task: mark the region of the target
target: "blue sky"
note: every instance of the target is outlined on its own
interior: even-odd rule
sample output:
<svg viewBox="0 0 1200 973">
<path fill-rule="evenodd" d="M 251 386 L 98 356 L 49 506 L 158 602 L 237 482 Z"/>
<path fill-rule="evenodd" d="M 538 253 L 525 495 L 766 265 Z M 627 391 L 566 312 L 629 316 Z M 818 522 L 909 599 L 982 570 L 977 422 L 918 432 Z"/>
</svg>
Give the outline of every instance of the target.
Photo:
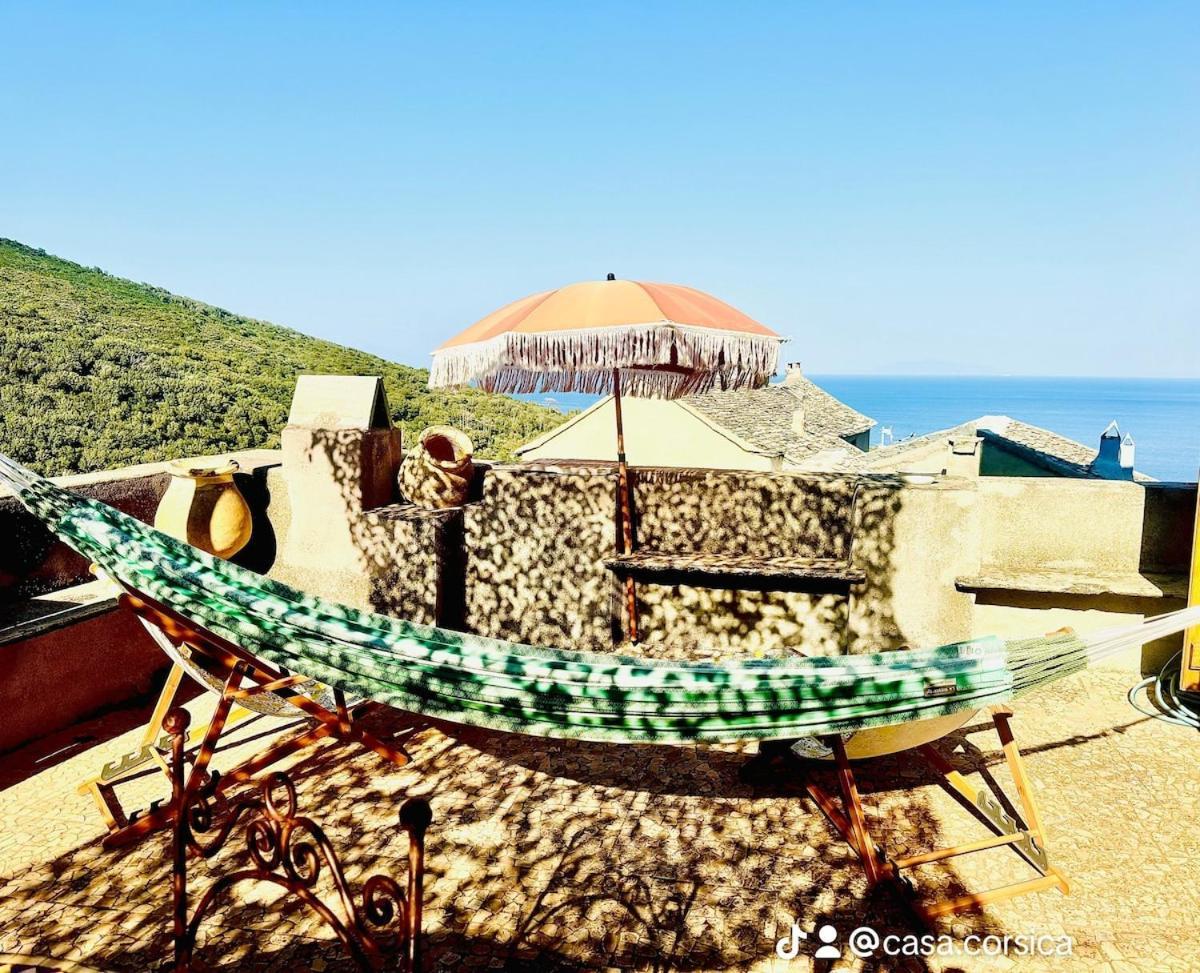
<svg viewBox="0 0 1200 973">
<path fill-rule="evenodd" d="M 4 84 L 0 85 L 0 235 L 232 309 L 418 365 L 440 341 L 511 298 L 605 273 L 690 284 L 717 294 L 793 339 L 786 353 L 814 372 L 1197 376 L 1200 366 L 1200 9 L 1194 4 L 424 4 L 7 4 L 0 8 Z"/>
</svg>

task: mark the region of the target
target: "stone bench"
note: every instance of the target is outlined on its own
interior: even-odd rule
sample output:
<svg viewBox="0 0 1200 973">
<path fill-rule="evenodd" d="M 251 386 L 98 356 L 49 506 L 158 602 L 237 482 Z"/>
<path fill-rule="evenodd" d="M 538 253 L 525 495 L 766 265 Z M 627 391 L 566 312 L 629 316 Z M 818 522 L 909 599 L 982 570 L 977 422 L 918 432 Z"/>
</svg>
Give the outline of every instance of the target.
<svg viewBox="0 0 1200 973">
<path fill-rule="evenodd" d="M 1188 592 L 1188 579 L 1184 573 L 1159 573 L 1131 571 L 1091 572 L 1056 569 L 1037 571 L 1013 571 L 994 568 L 986 568 L 976 575 L 957 577 L 955 583 L 957 590 L 967 592 L 991 592 L 1000 591 L 1092 597 L 1112 596 L 1137 598 L 1186 600 Z"/>
<path fill-rule="evenodd" d="M 618 553 L 603 559 L 604 566 L 620 576 L 648 583 L 682 583 L 700 586 L 742 589 L 834 591 L 865 582 L 866 572 L 852 563 L 853 536 L 858 490 L 854 489 L 841 496 L 828 499 L 816 494 L 816 503 L 830 506 L 823 519 L 829 530 L 825 536 L 809 539 L 780 537 L 778 545 L 783 549 L 801 547 L 800 553 L 767 553 L 760 544 L 758 551 L 731 552 L 711 549 L 681 550 L 660 549 L 652 537 L 632 553 Z M 675 547 L 685 540 L 676 536 L 670 546 Z"/>
<path fill-rule="evenodd" d="M 681 575 L 707 580 L 720 580 L 735 583 L 744 581 L 767 580 L 785 582 L 839 582 L 849 584 L 862 583 L 866 578 L 864 570 L 855 568 L 847 561 L 833 558 L 780 556 L 732 555 L 705 552 L 673 553 L 644 550 L 605 559 L 605 566 L 617 573 L 648 580 L 665 575 Z"/>
</svg>

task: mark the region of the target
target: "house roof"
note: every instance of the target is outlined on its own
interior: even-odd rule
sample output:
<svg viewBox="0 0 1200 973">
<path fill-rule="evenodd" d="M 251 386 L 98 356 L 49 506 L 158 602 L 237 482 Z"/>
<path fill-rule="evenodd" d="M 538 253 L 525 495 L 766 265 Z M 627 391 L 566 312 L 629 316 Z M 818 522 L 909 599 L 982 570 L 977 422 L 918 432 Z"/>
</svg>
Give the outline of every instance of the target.
<svg viewBox="0 0 1200 973">
<path fill-rule="evenodd" d="M 861 452 L 843 439 L 867 431 L 875 424 L 874 420 L 854 410 L 797 372 L 791 370 L 784 382 L 758 389 L 735 391 L 713 391 L 673 400 L 703 422 L 750 451 L 796 463 L 824 453 L 823 462 L 831 470 L 842 469 L 848 458 Z M 517 450 L 518 455 L 542 445 L 607 402 L 607 397 Z M 793 422 L 800 408 L 804 411 L 803 431 L 797 431 Z"/>
<path fill-rule="evenodd" d="M 796 462 L 828 450 L 844 451 L 850 445 L 843 439 L 869 430 L 875 422 L 839 400 L 802 375 L 791 371 L 784 382 L 759 389 L 739 391 L 713 391 L 680 399 L 681 403 L 706 421 L 739 437 L 758 451 Z M 803 429 L 799 432 L 795 422 L 797 411 L 803 408 Z"/>
<path fill-rule="evenodd" d="M 1006 416 L 983 416 L 975 421 L 977 436 L 1021 447 L 1023 451 L 1033 453 L 1069 475 L 1080 476 L 1093 476 L 1090 466 L 1098 451 L 1046 429 L 1016 420 Z"/>
<path fill-rule="evenodd" d="M 1023 454 L 1066 477 L 1104 478 L 1090 467 L 1099 451 L 1047 429 L 1001 415 L 988 415 L 942 430 L 900 441 L 853 459 L 853 466 L 862 471 L 884 471 L 901 461 L 907 454 L 918 451 L 939 440 L 958 435 L 976 435 Z M 1134 471 L 1134 479 L 1138 481 L 1152 481 L 1153 477 Z"/>
<path fill-rule="evenodd" d="M 1070 476 L 1105 478 L 1091 468 L 1098 454 L 1097 450 L 1046 429 L 1022 422 L 1007 416 L 982 416 L 975 421 L 976 432 L 986 440 L 999 441 L 1008 446 L 1015 446 L 1018 450 L 1035 454 L 1050 466 Z M 1153 481 L 1153 477 L 1134 471 L 1133 478 L 1139 481 Z M 1116 426 L 1112 423 L 1110 430 Z"/>
<path fill-rule="evenodd" d="M 896 464 L 901 462 L 910 454 L 921 450 L 954 436 L 976 435 L 974 422 L 965 422 L 953 427 L 896 441 L 886 446 L 878 447 L 851 460 L 851 466 L 858 472 L 893 472 Z"/>
<path fill-rule="evenodd" d="M 674 400 L 700 420 L 749 451 L 780 458 L 795 467 L 845 473 L 894 472 L 909 456 L 954 436 L 977 436 L 1025 456 L 1062 476 L 1104 479 L 1091 467 L 1099 451 L 1047 429 L 1002 415 L 989 415 L 862 453 L 845 439 L 869 430 L 876 422 L 846 405 L 795 370 L 790 370 L 784 382 L 753 390 L 709 392 Z M 607 398 L 516 451 L 519 455 L 549 440 L 604 404 Z M 1140 482 L 1153 481 L 1152 477 L 1135 470 L 1133 479 Z M 797 431 L 796 414 L 801 407 L 805 413 L 801 431 Z"/>
</svg>

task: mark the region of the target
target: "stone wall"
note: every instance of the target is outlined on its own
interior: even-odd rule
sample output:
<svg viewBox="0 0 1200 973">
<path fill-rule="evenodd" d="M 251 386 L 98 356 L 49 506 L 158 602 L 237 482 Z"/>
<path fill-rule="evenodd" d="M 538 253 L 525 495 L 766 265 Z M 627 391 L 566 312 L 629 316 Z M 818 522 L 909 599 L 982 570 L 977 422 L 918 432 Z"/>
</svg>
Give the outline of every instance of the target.
<svg viewBox="0 0 1200 973">
<path fill-rule="evenodd" d="M 1181 607 L 1179 580 L 1188 567 L 1195 486 L 1058 479 L 941 478 L 931 483 L 911 483 L 900 477 L 638 468 L 633 471 L 638 547 L 670 552 L 847 557 L 867 578 L 855 586 L 702 583 L 683 576 L 637 585 L 643 640 L 637 653 L 709 658 L 745 654 L 861 652 L 937 644 L 993 633 L 1008 636 L 1039 634 L 1067 623 L 1083 631 Z M 287 470 L 264 461 L 242 486 L 261 517 L 246 564 L 332 598 L 405 617 L 517 641 L 603 651 L 628 650 L 620 582 L 604 563 L 618 547 L 615 471 L 606 464 L 515 465 L 481 470 L 470 503 L 459 510 L 427 514 L 403 503 L 347 504 L 297 517 L 289 502 Z M 11 597 L 85 578 L 84 567 L 7 499 L 0 501 L 0 529 L 17 542 L 6 547 L 4 586 Z M 159 469 L 80 487 L 149 520 L 164 481 Z M 328 549 L 313 542 L 340 516 L 346 543 L 335 564 Z M 305 559 L 284 564 L 282 550 L 309 551 Z M 1121 661 L 1131 668 L 1149 665 L 1149 656 Z"/>
<path fill-rule="evenodd" d="M 979 574 L 991 584 L 974 592 L 973 623 L 975 634 L 993 633 L 1005 637 L 1038 635 L 1066 625 L 1085 632 L 1116 626 L 1185 606 L 1196 503 L 1196 485 L 1054 478 L 981 478 L 978 485 L 980 514 L 976 532 L 979 539 Z M 1157 671 L 1182 645 L 1182 636 L 1174 636 L 1111 660 L 1110 664 L 1135 671 Z"/>
<path fill-rule="evenodd" d="M 643 654 L 697 657 L 796 652 L 864 652 L 944 643 L 990 634 L 1014 637 L 1040 634 L 1066 624 L 1087 631 L 1182 607 L 1180 580 L 1187 568 L 1195 487 L 1058 479 L 1000 480 L 948 477 L 926 485 L 897 478 L 637 468 L 634 472 L 638 548 L 674 552 L 848 557 L 866 574 L 866 582 L 836 591 L 814 585 L 731 587 L 671 578 L 670 583 L 637 585 Z M 618 580 L 602 563 L 617 551 L 616 478 L 610 466 L 564 465 L 497 467 L 485 481 L 480 499 L 465 509 L 465 628 L 504 639 L 598 650 L 620 649 L 625 610 Z M 1116 660 L 1132 670 L 1161 663 L 1166 647 Z M 987 591 L 970 584 L 984 573 L 991 579 Z"/>
<path fill-rule="evenodd" d="M 976 499 L 969 483 L 910 486 L 893 477 L 854 478 L 824 475 L 638 468 L 634 473 L 637 547 L 661 552 L 846 558 L 866 573 L 866 583 L 851 587 L 814 583 L 713 586 L 681 578 L 637 585 L 643 654 L 693 657 L 799 652 L 860 652 L 949 641 L 971 635 L 971 598 L 955 589 L 954 578 L 975 563 L 975 538 L 968 522 Z M 603 562 L 617 551 L 616 480 L 611 468 L 566 465 L 498 468 L 487 477 L 480 501 L 466 508 L 466 627 L 483 634 L 527 642 L 611 651 L 621 641 L 624 622 L 620 583 Z"/>
</svg>

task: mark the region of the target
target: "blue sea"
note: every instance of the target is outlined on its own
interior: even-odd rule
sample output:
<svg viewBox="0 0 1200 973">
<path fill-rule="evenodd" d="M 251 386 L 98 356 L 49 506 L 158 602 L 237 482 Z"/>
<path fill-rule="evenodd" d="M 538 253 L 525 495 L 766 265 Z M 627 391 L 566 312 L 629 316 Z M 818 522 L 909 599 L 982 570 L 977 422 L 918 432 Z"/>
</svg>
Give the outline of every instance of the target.
<svg viewBox="0 0 1200 973">
<path fill-rule="evenodd" d="M 1135 468 L 1161 480 L 1195 481 L 1200 464 L 1200 379 L 1150 379 L 811 375 L 812 380 L 854 408 L 877 420 L 872 436 L 877 445 L 883 427 L 890 427 L 894 440 L 942 429 L 984 415 L 1006 415 L 1047 429 L 1094 447 L 1104 429 L 1115 418 L 1122 432 L 1132 434 L 1136 447 Z M 565 411 L 585 407 L 595 401 L 595 396 L 554 393 L 527 397 Z"/>
</svg>

